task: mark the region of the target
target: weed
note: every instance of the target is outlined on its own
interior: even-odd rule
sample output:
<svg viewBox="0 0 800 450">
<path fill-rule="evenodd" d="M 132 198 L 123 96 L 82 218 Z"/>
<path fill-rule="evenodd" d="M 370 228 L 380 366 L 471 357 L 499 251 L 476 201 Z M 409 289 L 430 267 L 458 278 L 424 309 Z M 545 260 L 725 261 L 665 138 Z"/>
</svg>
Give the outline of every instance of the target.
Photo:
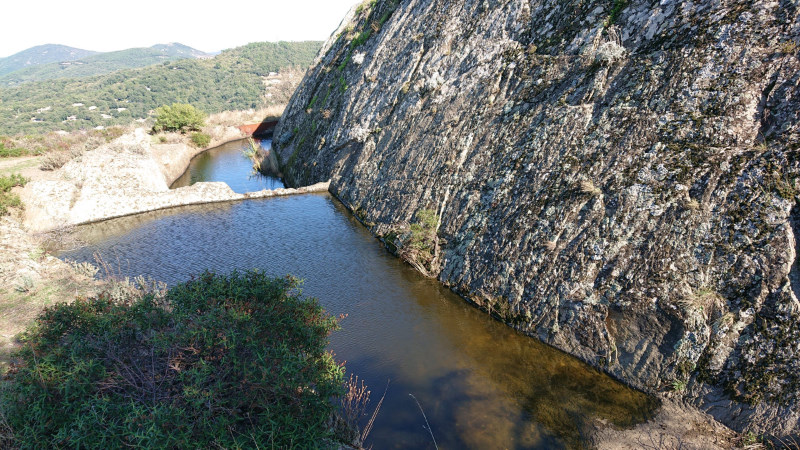
<svg viewBox="0 0 800 450">
<path fill-rule="evenodd" d="M 426 424 L 424 428 L 429 432 L 433 441 L 434 445 L 434 447 L 438 450 L 438 446 L 431 428 L 423 409 L 419 402 L 413 394 L 409 394 L 414 400 L 419 408 L 422 414 Z"/>
<path fill-rule="evenodd" d="M 21 208 L 22 204 L 18 195 L 10 192 L 13 187 L 23 186 L 29 181 L 19 174 L 12 174 L 7 176 L 0 176 L 0 216 L 8 214 L 8 208 Z"/>
<path fill-rule="evenodd" d="M 435 264 L 438 251 L 438 246 L 437 231 L 439 222 L 439 218 L 435 211 L 430 209 L 421 209 L 416 214 L 416 221 L 410 225 L 410 232 L 407 238 L 405 245 L 397 248 L 399 256 L 413 266 L 423 274 L 429 274 Z"/>
<path fill-rule="evenodd" d="M 242 150 L 242 154 L 253 162 L 253 169 L 260 172 L 261 162 L 259 156 L 259 152 L 260 148 L 251 136 L 248 140 L 248 146 Z"/>
<path fill-rule="evenodd" d="M 65 262 L 70 265 L 75 272 L 87 277 L 88 278 L 94 278 L 99 271 L 98 267 L 88 262 L 79 262 L 67 259 L 65 259 Z"/>
<path fill-rule="evenodd" d="M 627 6 L 628 0 L 613 0 L 609 14 L 606 19 L 604 25 L 608 27 L 615 24 L 622 10 Z"/>
<path fill-rule="evenodd" d="M 199 148 L 203 148 L 208 146 L 211 140 L 210 135 L 205 133 L 199 132 L 192 133 L 190 138 L 192 142 L 195 146 Z"/>
<path fill-rule="evenodd" d="M 593 197 L 598 196 L 602 193 L 601 189 L 595 186 L 591 180 L 584 180 L 579 183 L 579 191 L 583 194 L 589 195 Z"/>
<path fill-rule="evenodd" d="M 31 291 L 34 287 L 34 283 L 31 278 L 27 276 L 23 276 L 19 284 L 15 288 L 17 292 L 23 293 L 27 293 Z"/>
<path fill-rule="evenodd" d="M 35 247 L 34 249 L 28 252 L 28 255 L 30 259 L 37 262 L 41 260 L 45 255 L 45 250 L 40 247 Z"/>
<path fill-rule="evenodd" d="M 678 392 L 684 392 L 687 386 L 687 382 L 683 380 L 673 380 L 671 383 L 672 390 Z"/>
<path fill-rule="evenodd" d="M 778 49 L 779 52 L 787 55 L 792 54 L 796 52 L 798 48 L 798 44 L 795 42 L 790 40 L 780 43 Z"/>
<path fill-rule="evenodd" d="M 78 148 L 74 148 L 70 150 L 53 152 L 48 154 L 43 157 L 40 163 L 40 170 L 47 171 L 52 171 L 60 168 L 70 161 L 79 156 L 83 153 L 83 149 Z"/>
</svg>

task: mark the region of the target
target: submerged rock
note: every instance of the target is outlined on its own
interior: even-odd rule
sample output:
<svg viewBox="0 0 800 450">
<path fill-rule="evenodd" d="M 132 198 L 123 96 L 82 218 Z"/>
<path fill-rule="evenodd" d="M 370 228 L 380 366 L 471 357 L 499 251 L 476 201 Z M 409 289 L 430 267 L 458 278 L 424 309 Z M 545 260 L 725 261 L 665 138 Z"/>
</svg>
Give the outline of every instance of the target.
<svg viewBox="0 0 800 450">
<path fill-rule="evenodd" d="M 800 432 L 800 301 L 800 271 L 796 259 L 800 182 L 800 5 L 791 0 L 742 2 L 594 1 L 379 0 L 354 11 L 333 36 L 295 94 L 275 131 L 277 152 L 287 182 L 300 186 L 331 178 L 331 191 L 395 251 L 463 296 L 525 332 L 570 353 L 647 392 L 673 390 L 734 429 L 781 435 Z M 420 221 L 435 213 L 434 243 L 419 238 Z"/>
</svg>

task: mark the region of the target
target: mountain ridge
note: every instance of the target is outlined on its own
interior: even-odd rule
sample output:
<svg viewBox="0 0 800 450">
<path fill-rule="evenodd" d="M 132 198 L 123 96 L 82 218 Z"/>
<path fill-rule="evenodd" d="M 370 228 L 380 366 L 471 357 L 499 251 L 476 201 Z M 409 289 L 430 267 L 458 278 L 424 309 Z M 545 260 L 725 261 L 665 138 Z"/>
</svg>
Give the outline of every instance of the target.
<svg viewBox="0 0 800 450">
<path fill-rule="evenodd" d="M 28 67 L 55 62 L 67 61 L 71 61 L 97 54 L 98 52 L 76 48 L 58 44 L 43 44 L 26 49 L 6 57 L 0 58 L 0 76 L 2 76 Z"/>
<path fill-rule="evenodd" d="M 22 83 L 65 78 L 84 78 L 113 72 L 118 70 L 138 68 L 174 60 L 191 58 L 204 59 L 210 58 L 212 55 L 179 43 L 169 43 L 167 44 L 158 44 L 148 47 L 139 47 L 109 52 L 96 52 L 83 56 L 37 64 L 29 65 L 4 74 L 0 73 L 0 87 L 11 87 Z"/>
</svg>

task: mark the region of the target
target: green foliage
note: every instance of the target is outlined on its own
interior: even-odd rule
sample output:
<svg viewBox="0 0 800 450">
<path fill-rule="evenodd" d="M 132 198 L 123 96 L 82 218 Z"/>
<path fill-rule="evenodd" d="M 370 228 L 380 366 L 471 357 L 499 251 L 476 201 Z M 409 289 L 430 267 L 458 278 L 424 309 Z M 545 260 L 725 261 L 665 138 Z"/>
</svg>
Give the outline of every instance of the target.
<svg viewBox="0 0 800 450">
<path fill-rule="evenodd" d="M 207 273 L 170 289 L 162 299 L 144 293 L 115 302 L 108 294 L 57 304 L 46 309 L 23 337 L 23 346 L 16 356 L 21 361 L 10 368 L 0 402 L 20 448 L 255 448 L 260 445 L 271 448 L 316 448 L 333 442 L 328 424 L 334 409 L 332 400 L 342 394 L 343 370 L 325 349 L 329 333 L 338 328 L 337 320 L 326 314 L 315 300 L 301 297 L 296 278 L 272 278 L 255 271 L 221 276 Z"/>
<path fill-rule="evenodd" d="M 0 158 L 5 157 L 18 157 L 27 154 L 25 150 L 17 147 L 7 148 L 3 142 L 0 142 Z"/>
<path fill-rule="evenodd" d="M 365 10 L 365 9 L 369 9 L 374 8 L 377 2 L 377 0 L 363 0 L 356 8 L 356 13 L 359 14 Z"/>
<path fill-rule="evenodd" d="M 612 0 L 611 8 L 605 22 L 605 26 L 607 27 L 615 24 L 622 10 L 627 6 L 628 0 Z"/>
<path fill-rule="evenodd" d="M 291 68 L 304 68 L 312 63 L 321 46 L 319 41 L 304 42 L 255 43 L 225 51 L 211 59 L 184 59 L 138 69 L 121 70 L 108 74 L 77 79 L 58 79 L 29 83 L 13 87 L 0 88 L 0 134 L 37 133 L 59 130 L 67 131 L 115 125 L 128 125 L 135 119 L 147 119 L 150 112 L 159 106 L 175 103 L 189 103 L 208 113 L 262 107 L 264 88 L 262 77 Z M 79 103 L 83 106 L 72 106 Z"/>
<path fill-rule="evenodd" d="M 411 248 L 421 251 L 428 252 L 432 252 L 435 241 L 435 234 L 439 218 L 435 211 L 430 209 L 421 209 L 416 214 L 417 220 L 410 227 L 412 233 L 410 241 Z"/>
<path fill-rule="evenodd" d="M 191 133 L 191 140 L 194 145 L 200 148 L 203 148 L 208 146 L 212 138 L 208 134 L 199 132 Z"/>
<path fill-rule="evenodd" d="M 188 104 L 174 103 L 170 106 L 165 105 L 155 109 L 156 119 L 153 129 L 154 132 L 169 131 L 197 131 L 204 125 L 205 113 Z"/>
<path fill-rule="evenodd" d="M 0 216 L 8 214 L 8 208 L 15 207 L 22 207 L 22 204 L 18 195 L 11 193 L 10 191 L 13 187 L 20 186 L 24 186 L 28 180 L 19 174 L 13 174 L 6 176 L 0 176 Z"/>
<path fill-rule="evenodd" d="M 371 29 L 366 29 L 358 34 L 353 40 L 350 47 L 354 48 L 358 47 L 364 44 L 371 36 Z"/>
<path fill-rule="evenodd" d="M 683 380 L 674 380 L 671 382 L 671 386 L 674 391 L 681 392 L 685 391 L 687 386 L 687 382 Z"/>
</svg>

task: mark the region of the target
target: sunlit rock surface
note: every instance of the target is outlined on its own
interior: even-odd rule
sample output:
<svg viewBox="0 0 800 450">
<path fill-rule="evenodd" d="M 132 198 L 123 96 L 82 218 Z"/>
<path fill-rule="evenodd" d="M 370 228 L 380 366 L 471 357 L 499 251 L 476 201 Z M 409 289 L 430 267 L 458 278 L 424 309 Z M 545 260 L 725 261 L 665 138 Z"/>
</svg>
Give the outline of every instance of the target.
<svg viewBox="0 0 800 450">
<path fill-rule="evenodd" d="M 673 389 L 732 428 L 781 435 L 799 431 L 800 355 L 800 285 L 796 255 L 800 183 L 800 18 L 798 1 L 600 1 L 380 0 L 355 10 L 334 35 L 292 99 L 273 136 L 286 181 L 299 186 L 331 178 L 331 190 L 368 226 L 401 254 L 412 240 L 409 226 L 421 210 L 434 211 L 441 217 L 432 258 L 419 267 L 508 323 L 649 392 Z"/>
<path fill-rule="evenodd" d="M 151 137 L 140 128 L 133 133 L 127 134 L 109 144 L 87 152 L 69 162 L 57 171 L 53 179 L 37 180 L 27 184 L 21 195 L 25 206 L 24 225 L 31 231 L 41 231 L 178 206 L 268 197 L 328 190 L 327 181 L 298 189 L 283 189 L 265 190 L 243 194 L 235 193 L 225 182 L 203 182 L 175 189 L 169 189 L 169 184 L 185 170 L 191 158 L 202 150 L 182 144 L 151 144 Z"/>
</svg>

